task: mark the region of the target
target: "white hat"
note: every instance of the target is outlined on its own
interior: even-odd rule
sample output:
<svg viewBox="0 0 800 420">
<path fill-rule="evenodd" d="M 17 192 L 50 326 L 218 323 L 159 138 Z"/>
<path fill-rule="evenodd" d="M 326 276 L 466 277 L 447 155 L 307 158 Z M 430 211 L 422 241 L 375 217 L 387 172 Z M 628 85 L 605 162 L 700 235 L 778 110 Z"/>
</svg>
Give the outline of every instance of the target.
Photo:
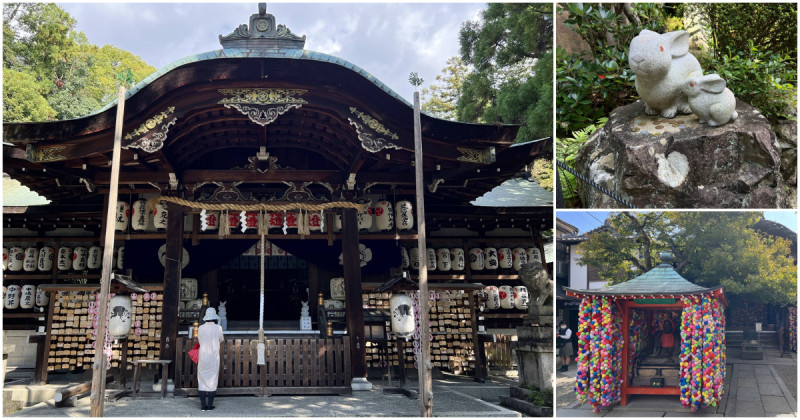
<svg viewBox="0 0 800 420">
<path fill-rule="evenodd" d="M 207 308 L 205 316 L 203 317 L 203 321 L 210 321 L 217 320 L 217 321 L 220 319 L 216 312 L 215 308 L 211 307 Z"/>
</svg>

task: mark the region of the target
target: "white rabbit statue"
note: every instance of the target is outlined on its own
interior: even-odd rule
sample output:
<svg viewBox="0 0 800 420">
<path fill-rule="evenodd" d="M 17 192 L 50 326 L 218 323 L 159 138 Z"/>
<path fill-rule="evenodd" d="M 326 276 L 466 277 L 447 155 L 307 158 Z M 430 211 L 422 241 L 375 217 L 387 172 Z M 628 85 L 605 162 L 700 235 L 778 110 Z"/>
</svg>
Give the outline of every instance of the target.
<svg viewBox="0 0 800 420">
<path fill-rule="evenodd" d="M 649 115 L 659 114 L 665 118 L 672 118 L 678 113 L 687 114 L 691 112 L 686 96 L 680 89 L 687 78 L 694 75 L 702 75 L 702 69 L 697 59 L 689 51 L 689 34 L 685 31 L 675 31 L 661 34 L 648 30 L 643 30 L 630 42 L 629 65 L 636 77 L 635 87 L 639 95 L 645 104 L 645 112 Z"/>
<path fill-rule="evenodd" d="M 227 316 L 226 301 L 222 301 L 219 305 L 218 311 L 219 321 L 219 325 L 222 326 L 223 331 L 227 331 Z"/>
<path fill-rule="evenodd" d="M 735 109 L 736 107 L 736 100 L 733 93 L 726 86 L 726 81 L 716 74 L 691 77 L 682 85 L 682 91 L 687 95 L 689 105 L 693 113 L 697 115 L 700 124 L 706 124 L 712 127 L 720 126 L 728 123 L 738 118 L 738 114 Z"/>
</svg>

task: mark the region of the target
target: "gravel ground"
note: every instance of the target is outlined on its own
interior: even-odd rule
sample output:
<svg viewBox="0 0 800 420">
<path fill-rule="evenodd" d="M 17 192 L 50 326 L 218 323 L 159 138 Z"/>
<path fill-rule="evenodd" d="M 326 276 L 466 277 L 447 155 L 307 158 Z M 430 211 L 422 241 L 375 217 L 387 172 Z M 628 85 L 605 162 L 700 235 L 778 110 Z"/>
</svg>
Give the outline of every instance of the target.
<svg viewBox="0 0 800 420">
<path fill-rule="evenodd" d="M 797 369 L 793 368 L 787 368 L 787 366 L 781 365 L 772 365 L 773 369 L 777 372 L 780 378 L 790 391 L 793 397 L 797 400 Z"/>
<path fill-rule="evenodd" d="M 556 377 L 556 408 L 566 408 L 577 400 L 574 392 L 575 376 L 567 377 L 558 374 Z"/>
</svg>

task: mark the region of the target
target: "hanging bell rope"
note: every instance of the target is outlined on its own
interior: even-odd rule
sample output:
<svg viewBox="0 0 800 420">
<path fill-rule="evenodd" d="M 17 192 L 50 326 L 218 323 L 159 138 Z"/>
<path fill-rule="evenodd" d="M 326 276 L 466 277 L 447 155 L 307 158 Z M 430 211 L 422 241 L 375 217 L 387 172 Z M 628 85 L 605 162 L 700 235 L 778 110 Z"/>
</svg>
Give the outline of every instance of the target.
<svg viewBox="0 0 800 420">
<path fill-rule="evenodd" d="M 260 296 L 259 319 L 258 341 L 257 348 L 257 365 L 265 365 L 265 356 L 266 350 L 265 345 L 263 324 L 264 312 L 265 269 L 265 237 L 264 230 L 259 226 L 261 231 L 260 248 Z M 263 212 L 260 221 L 260 225 L 263 218 Z"/>
</svg>

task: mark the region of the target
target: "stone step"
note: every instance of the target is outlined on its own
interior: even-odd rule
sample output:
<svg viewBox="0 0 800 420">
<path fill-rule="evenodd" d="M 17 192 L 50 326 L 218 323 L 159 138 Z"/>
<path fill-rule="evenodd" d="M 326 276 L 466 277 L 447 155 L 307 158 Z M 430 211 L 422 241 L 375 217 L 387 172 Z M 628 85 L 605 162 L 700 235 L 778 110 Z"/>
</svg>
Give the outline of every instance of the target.
<svg viewBox="0 0 800 420">
<path fill-rule="evenodd" d="M 500 396 L 500 401 L 501 405 L 529 416 L 538 417 L 553 417 L 553 407 L 542 407 L 536 406 L 527 401 L 512 397 Z"/>
</svg>

